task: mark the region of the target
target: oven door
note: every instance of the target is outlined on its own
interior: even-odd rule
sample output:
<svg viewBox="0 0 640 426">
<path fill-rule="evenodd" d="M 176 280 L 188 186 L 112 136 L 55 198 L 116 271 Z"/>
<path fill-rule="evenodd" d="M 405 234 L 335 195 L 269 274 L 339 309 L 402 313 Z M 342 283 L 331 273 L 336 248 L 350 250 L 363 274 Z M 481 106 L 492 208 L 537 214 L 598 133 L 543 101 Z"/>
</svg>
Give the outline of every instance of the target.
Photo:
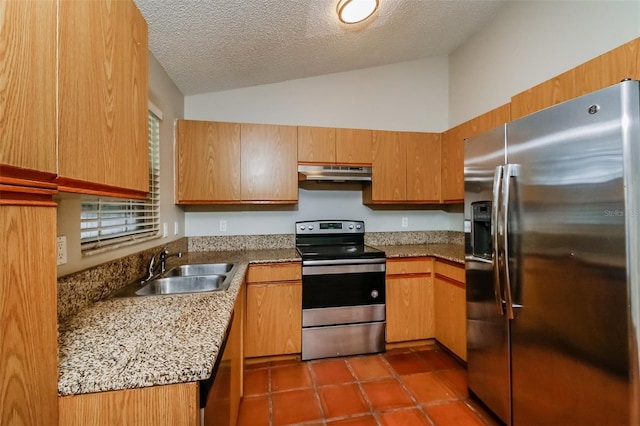
<svg viewBox="0 0 640 426">
<path fill-rule="evenodd" d="M 337 307 L 385 304 L 385 258 L 381 259 L 353 259 L 315 260 L 303 261 L 302 272 L 303 309 L 330 308 Z"/>
</svg>

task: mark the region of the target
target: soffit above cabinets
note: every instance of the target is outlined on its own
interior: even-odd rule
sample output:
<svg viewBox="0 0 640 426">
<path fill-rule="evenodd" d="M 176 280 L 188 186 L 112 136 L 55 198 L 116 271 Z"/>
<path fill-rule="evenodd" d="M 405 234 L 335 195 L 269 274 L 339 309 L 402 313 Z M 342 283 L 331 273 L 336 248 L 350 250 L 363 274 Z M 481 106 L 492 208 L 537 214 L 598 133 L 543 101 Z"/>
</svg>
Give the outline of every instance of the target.
<svg viewBox="0 0 640 426">
<path fill-rule="evenodd" d="M 149 25 L 149 48 L 184 95 L 212 92 L 277 82 L 421 59 L 449 54 L 492 19 L 509 0 L 380 0 L 380 6 L 371 18 L 360 24 L 349 25 L 340 22 L 336 15 L 337 0 L 260 0 L 254 1 L 234 0 L 198 1 L 170 0 L 135 0 Z"/>
</svg>

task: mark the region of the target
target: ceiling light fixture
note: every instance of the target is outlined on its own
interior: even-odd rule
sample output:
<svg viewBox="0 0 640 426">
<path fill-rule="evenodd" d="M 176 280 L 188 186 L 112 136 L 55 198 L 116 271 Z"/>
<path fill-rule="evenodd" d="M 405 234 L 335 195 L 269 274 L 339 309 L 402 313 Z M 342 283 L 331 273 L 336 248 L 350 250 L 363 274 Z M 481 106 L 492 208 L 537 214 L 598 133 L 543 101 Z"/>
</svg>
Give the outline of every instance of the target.
<svg viewBox="0 0 640 426">
<path fill-rule="evenodd" d="M 340 20 L 345 23 L 350 24 L 361 22 L 371 16 L 376 10 L 378 8 L 379 0 L 339 0 L 337 7 L 337 13 Z"/>
</svg>

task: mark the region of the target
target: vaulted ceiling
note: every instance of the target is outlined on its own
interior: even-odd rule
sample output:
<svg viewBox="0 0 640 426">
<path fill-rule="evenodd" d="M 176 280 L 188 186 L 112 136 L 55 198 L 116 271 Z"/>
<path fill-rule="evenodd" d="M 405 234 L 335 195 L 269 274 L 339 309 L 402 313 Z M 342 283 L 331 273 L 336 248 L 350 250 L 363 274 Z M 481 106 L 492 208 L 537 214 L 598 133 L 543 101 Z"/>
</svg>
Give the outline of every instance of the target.
<svg viewBox="0 0 640 426">
<path fill-rule="evenodd" d="M 341 23 L 336 16 L 336 0 L 135 0 L 149 25 L 149 48 L 184 95 L 226 90 L 390 64 L 449 54 L 490 21 L 507 0 L 381 0 L 377 12 L 365 23 L 349 25 Z"/>
</svg>

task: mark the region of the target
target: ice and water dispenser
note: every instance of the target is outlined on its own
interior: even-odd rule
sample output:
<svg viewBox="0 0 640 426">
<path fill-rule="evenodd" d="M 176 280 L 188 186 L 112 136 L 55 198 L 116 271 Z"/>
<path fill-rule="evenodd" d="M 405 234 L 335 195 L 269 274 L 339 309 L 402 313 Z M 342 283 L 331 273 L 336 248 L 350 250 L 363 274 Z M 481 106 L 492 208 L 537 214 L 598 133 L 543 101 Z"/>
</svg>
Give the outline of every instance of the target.
<svg viewBox="0 0 640 426">
<path fill-rule="evenodd" d="M 492 251 L 491 224 L 491 211 L 492 205 L 491 201 L 479 201 L 471 203 L 471 245 L 473 256 L 487 259 L 491 259 Z"/>
</svg>

